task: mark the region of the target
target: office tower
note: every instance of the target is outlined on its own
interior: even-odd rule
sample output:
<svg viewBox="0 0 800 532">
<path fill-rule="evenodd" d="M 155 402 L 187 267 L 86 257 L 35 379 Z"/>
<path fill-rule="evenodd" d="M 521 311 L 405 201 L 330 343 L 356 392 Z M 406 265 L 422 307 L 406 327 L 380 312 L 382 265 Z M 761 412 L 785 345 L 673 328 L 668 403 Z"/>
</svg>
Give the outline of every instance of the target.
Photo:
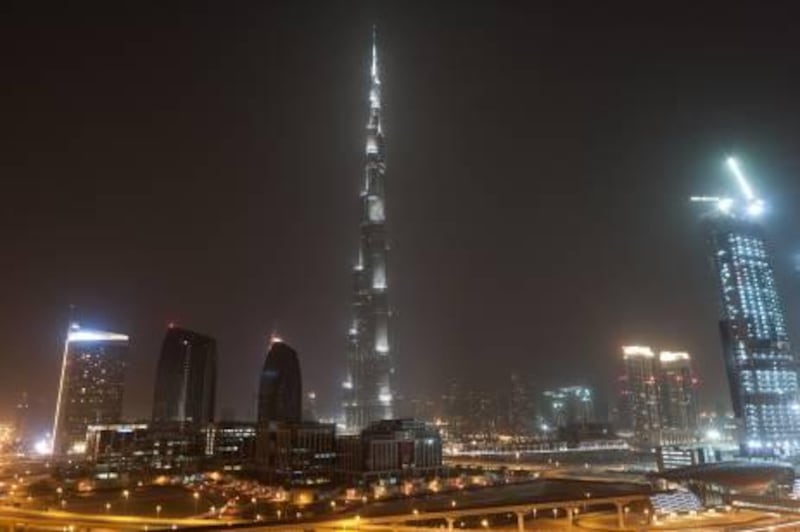
<svg viewBox="0 0 800 532">
<path fill-rule="evenodd" d="M 270 347 L 261 372 L 259 388 L 258 413 L 258 425 L 265 426 L 274 423 L 300 423 L 302 414 L 302 387 L 300 366 L 297 353 L 279 338 L 274 336 L 270 339 Z"/>
<path fill-rule="evenodd" d="M 152 418 L 153 426 L 160 428 L 199 428 L 212 422 L 214 418 L 216 378 L 216 341 L 212 338 L 183 328 L 170 326 L 163 341 L 157 372 Z"/>
<path fill-rule="evenodd" d="M 405 419 L 395 419 L 373 422 L 358 435 L 347 435 L 337 439 L 337 462 L 340 473 L 346 481 L 354 485 L 364 485 L 368 486 L 381 480 L 387 485 L 400 484 L 403 479 L 420 478 L 434 478 L 442 473 L 442 440 L 438 429 L 434 426 L 417 420 Z"/>
<path fill-rule="evenodd" d="M 688 353 L 682 352 L 660 351 L 659 356 L 659 376 L 658 380 L 661 400 L 660 409 L 663 429 L 682 432 L 692 436 L 697 430 L 697 412 L 695 388 L 696 380 L 692 372 L 691 359 Z"/>
<path fill-rule="evenodd" d="M 388 301 L 388 243 L 386 227 L 385 188 L 385 151 L 382 121 L 381 83 L 374 30 L 369 95 L 369 117 L 366 128 L 365 169 L 361 197 L 360 237 L 357 259 L 353 273 L 354 288 L 352 321 L 348 336 L 347 375 L 343 385 L 346 428 L 350 431 L 358 431 L 374 421 L 393 417 L 393 397 L 391 381 L 393 370 L 390 343 L 390 313 Z"/>
<path fill-rule="evenodd" d="M 796 452 L 800 437 L 800 406 L 798 402 L 798 378 L 797 363 L 791 347 L 769 252 L 763 230 L 752 216 L 732 210 L 726 212 L 719 210 L 705 219 L 713 263 L 716 270 L 721 301 L 721 318 L 719 325 L 734 414 L 743 424 L 745 445 L 749 453 Z"/>
<path fill-rule="evenodd" d="M 69 328 L 64 349 L 53 433 L 53 453 L 59 455 L 84 453 L 86 446 L 87 427 L 91 424 L 110 424 L 119 423 L 122 411 L 123 387 L 125 361 L 129 348 L 128 336 L 114 333 L 80 329 L 76 324 Z"/>
<path fill-rule="evenodd" d="M 594 402 L 592 390 L 584 386 L 569 386 L 543 392 L 546 412 L 545 417 L 550 428 L 561 428 L 573 425 L 584 425 L 594 422 Z"/>
<path fill-rule="evenodd" d="M 658 387 L 656 379 L 656 362 L 655 355 L 650 347 L 642 346 L 622 346 L 625 371 L 625 380 L 628 412 L 631 417 L 629 424 L 633 430 L 635 438 L 642 443 L 653 443 L 658 441 L 660 426 L 659 398 Z"/>
</svg>

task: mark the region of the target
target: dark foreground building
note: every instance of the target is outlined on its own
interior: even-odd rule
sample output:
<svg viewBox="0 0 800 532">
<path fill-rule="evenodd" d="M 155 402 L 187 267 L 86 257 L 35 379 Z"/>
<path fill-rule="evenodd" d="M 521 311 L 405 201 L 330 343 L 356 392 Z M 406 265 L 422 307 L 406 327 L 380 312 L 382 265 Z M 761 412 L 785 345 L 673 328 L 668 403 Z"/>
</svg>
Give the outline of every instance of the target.
<svg viewBox="0 0 800 532">
<path fill-rule="evenodd" d="M 258 425 L 263 426 L 276 422 L 291 423 L 300 423 L 302 414 L 302 381 L 299 361 L 296 351 L 277 337 L 273 337 L 264 363 L 260 377 L 258 397 Z"/>
<path fill-rule="evenodd" d="M 128 336 L 109 332 L 85 330 L 73 325 L 69 330 L 64 350 L 53 432 L 53 451 L 54 455 L 83 454 L 86 450 L 87 426 L 94 424 L 110 424 L 119 423 L 121 419 L 124 382 L 124 370 L 129 348 Z"/>
<path fill-rule="evenodd" d="M 153 428 L 189 428 L 198 429 L 212 422 L 214 418 L 217 363 L 216 342 L 213 338 L 179 327 L 169 327 L 163 342 L 157 371 L 152 420 Z"/>
<path fill-rule="evenodd" d="M 371 424 L 358 435 L 344 435 L 337 440 L 337 470 L 339 478 L 349 484 L 366 486 L 378 481 L 393 483 L 404 478 L 434 476 L 442 471 L 442 445 L 439 431 L 433 426 L 420 421 L 409 419 L 395 419 L 375 422 Z"/>
</svg>

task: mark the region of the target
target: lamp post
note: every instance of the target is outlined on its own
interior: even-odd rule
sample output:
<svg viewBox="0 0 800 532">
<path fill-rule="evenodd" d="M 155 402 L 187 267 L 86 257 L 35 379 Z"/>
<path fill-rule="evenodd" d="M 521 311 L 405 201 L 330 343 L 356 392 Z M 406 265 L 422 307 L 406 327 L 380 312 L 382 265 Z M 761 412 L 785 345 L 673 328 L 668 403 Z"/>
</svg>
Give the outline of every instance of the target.
<svg viewBox="0 0 800 532">
<path fill-rule="evenodd" d="M 126 490 L 123 490 L 122 494 L 124 501 L 124 513 L 127 514 L 128 512 L 128 501 L 130 494 L 129 490 L 125 489 Z"/>
<path fill-rule="evenodd" d="M 157 518 L 160 518 L 160 515 L 162 508 L 163 507 L 159 504 L 160 505 L 156 505 L 156 512 Z"/>
<path fill-rule="evenodd" d="M 193 494 L 194 506 L 194 510 L 195 516 L 198 512 L 199 494 L 196 490 Z"/>
<path fill-rule="evenodd" d="M 111 504 L 110 502 L 106 502 L 105 506 L 106 514 L 108 514 L 109 513 L 111 508 Z"/>
</svg>

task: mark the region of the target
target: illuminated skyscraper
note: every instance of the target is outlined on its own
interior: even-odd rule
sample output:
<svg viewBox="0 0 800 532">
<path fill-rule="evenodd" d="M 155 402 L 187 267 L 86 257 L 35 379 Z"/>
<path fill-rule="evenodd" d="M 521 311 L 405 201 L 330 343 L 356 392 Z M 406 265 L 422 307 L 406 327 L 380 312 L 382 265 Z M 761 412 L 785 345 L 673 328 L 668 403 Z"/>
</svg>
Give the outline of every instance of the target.
<svg viewBox="0 0 800 532">
<path fill-rule="evenodd" d="M 663 428 L 672 431 L 681 431 L 692 435 L 697 428 L 697 419 L 695 389 L 696 383 L 691 366 L 691 359 L 688 353 L 684 352 L 660 351 L 659 356 L 659 383 L 661 402 L 660 408 Z"/>
<path fill-rule="evenodd" d="M 129 351 L 128 335 L 80 329 L 76 324 L 69 329 L 65 344 L 53 432 L 53 452 L 58 455 L 83 453 L 85 451 L 87 428 L 89 424 L 108 424 L 119 423 L 121 419 L 125 360 Z"/>
<path fill-rule="evenodd" d="M 625 372 L 625 387 L 624 393 L 627 403 L 627 415 L 631 416 L 629 423 L 637 440 L 644 443 L 653 443 L 659 439 L 660 419 L 658 385 L 656 379 L 656 362 L 655 355 L 649 346 L 623 346 L 623 352 Z"/>
<path fill-rule="evenodd" d="M 152 421 L 154 426 L 165 428 L 169 427 L 180 428 L 198 428 L 212 422 L 214 417 L 216 378 L 216 341 L 212 338 L 186 329 L 170 326 L 163 341 L 157 372 Z"/>
<path fill-rule="evenodd" d="M 705 221 L 713 263 L 716 271 L 721 300 L 721 318 L 719 325 L 734 414 L 743 424 L 745 443 L 749 453 L 796 452 L 800 435 L 800 414 L 798 402 L 798 379 L 797 362 L 790 346 L 785 317 L 778 293 L 770 256 L 763 231 L 753 216 L 732 210 L 726 212 L 721 209 L 707 217 Z"/>
<path fill-rule="evenodd" d="M 353 275 L 354 279 L 353 316 L 348 336 L 347 375 L 344 384 L 344 405 L 346 426 L 349 431 L 360 430 L 372 422 L 393 417 L 393 396 L 391 383 L 393 370 L 390 342 L 390 313 L 387 295 L 388 289 L 387 259 L 388 249 L 385 203 L 385 150 L 381 119 L 382 107 L 380 73 L 374 29 L 369 96 L 369 117 L 366 128 L 365 165 L 364 179 L 361 194 L 361 215 L 359 248 Z"/>
<path fill-rule="evenodd" d="M 302 385 L 299 361 L 296 352 L 279 338 L 273 337 L 270 342 L 269 350 L 260 377 L 258 405 L 258 423 L 260 427 L 276 423 L 300 423 L 302 414 Z"/>
<path fill-rule="evenodd" d="M 710 252 L 718 282 L 721 319 L 719 323 L 724 357 L 734 413 L 743 431 L 741 441 L 748 454 L 796 454 L 800 449 L 800 411 L 797 361 L 789 342 L 789 336 L 765 236 L 758 219 L 765 209 L 764 202 L 756 196 L 736 158 L 730 157 L 725 162 L 737 184 L 742 198 L 738 200 L 722 197 L 692 197 L 691 201 L 713 203 L 714 209 L 704 217 Z"/>
</svg>

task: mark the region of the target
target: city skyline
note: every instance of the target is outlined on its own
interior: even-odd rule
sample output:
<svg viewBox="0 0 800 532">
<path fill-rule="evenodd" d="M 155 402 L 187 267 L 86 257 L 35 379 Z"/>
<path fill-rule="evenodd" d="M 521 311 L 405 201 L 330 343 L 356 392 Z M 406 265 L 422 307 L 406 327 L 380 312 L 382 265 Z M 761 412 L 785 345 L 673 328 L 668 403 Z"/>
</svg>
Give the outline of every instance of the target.
<svg viewBox="0 0 800 532">
<path fill-rule="evenodd" d="M 161 45 L 170 61 L 188 54 L 234 77 L 230 85 L 207 80 L 182 104 L 185 86 L 206 70 L 189 66 L 169 74 L 167 59 L 146 64 L 121 51 L 125 68 L 117 71 L 98 46 L 109 42 L 123 48 L 149 27 L 143 18 L 110 21 L 129 29 L 116 36 L 99 32 L 66 43 L 64 55 L 36 48 L 30 57 L 44 64 L 13 63 L 14 94 L 26 104 L 5 114 L 21 133 L 6 143 L 22 156 L 12 167 L 17 178 L 3 185 L 2 234 L 10 249 L 0 271 L 9 284 L 0 331 L 9 352 L 5 363 L 19 369 L 0 402 L 11 406 L 22 391 L 52 406 L 67 306 L 76 303 L 81 322 L 99 329 L 123 331 L 131 337 L 125 411 L 127 419 L 149 416 L 160 335 L 169 320 L 220 338 L 219 410 L 232 406 L 247 418 L 255 385 L 237 386 L 261 366 L 265 336 L 275 328 L 304 356 L 304 372 L 324 407 L 339 406 L 352 260 L 366 91 L 362 82 L 369 60 L 365 45 L 373 21 L 380 26 L 391 103 L 386 126 L 391 137 L 392 281 L 396 294 L 399 378 L 434 396 L 442 375 L 499 384 L 510 372 L 537 373 L 541 389 L 586 379 L 608 399 L 619 346 L 646 338 L 655 345 L 675 345 L 692 352 L 705 387 L 703 405 L 728 404 L 716 328 L 716 301 L 697 216 L 683 199 L 692 192 L 728 182 L 720 162 L 729 151 L 740 153 L 771 206 L 764 225 L 775 250 L 778 285 L 785 288 L 789 320 L 797 324 L 797 282 L 790 269 L 797 242 L 798 167 L 792 126 L 771 122 L 791 104 L 766 88 L 781 84 L 789 94 L 798 81 L 755 51 L 737 55 L 746 37 L 727 33 L 723 23 L 744 27 L 748 12 L 733 8 L 707 36 L 688 28 L 688 49 L 717 40 L 711 59 L 694 58 L 664 73 L 612 36 L 597 34 L 604 46 L 592 56 L 583 48 L 556 49 L 574 31 L 592 31 L 588 13 L 575 18 L 554 7 L 536 22 L 553 40 L 524 35 L 512 16 L 486 8 L 456 8 L 451 26 L 436 18 L 416 29 L 411 16 L 391 6 L 376 14 L 364 9 L 336 29 L 324 29 L 322 13 L 305 24 L 291 8 L 280 12 L 304 31 L 271 35 L 292 60 L 262 57 L 271 40 L 230 44 L 223 57 L 188 51 L 162 30 L 145 49 L 150 60 Z M 160 84 L 148 84 L 132 101 L 137 112 L 158 109 L 177 121 L 149 142 L 156 128 L 124 110 L 137 75 L 163 73 Z M 712 124 L 700 128 L 688 110 L 674 116 L 669 97 L 635 100 L 636 89 L 674 77 L 680 82 L 671 88 Z M 671 64 L 687 54 L 657 43 L 677 20 L 654 21 L 633 9 L 629 17 L 655 31 L 647 51 Z M 62 122 L 34 144 L 23 126 L 35 105 Z M 749 79 L 731 87 L 739 69 L 720 60 L 730 56 L 759 67 L 761 84 Z M 621 50 L 653 79 L 614 80 L 625 63 L 611 57 Z M 604 82 L 561 71 L 559 62 L 609 73 Z M 196 14 L 183 30 L 192 42 L 203 43 L 204 14 Z M 220 35 L 251 24 L 253 13 L 226 7 L 233 22 Z M 87 66 L 59 72 L 75 51 L 85 52 Z M 470 40 L 495 43 L 492 52 L 461 53 Z M 270 85 L 269 68 L 285 66 L 287 87 Z M 488 366 L 477 348 L 487 336 L 495 342 Z M 711 103 L 688 80 L 697 79 L 719 98 Z M 232 141 L 212 132 L 214 124 L 232 128 Z M 296 150 L 312 149 L 320 160 L 301 160 Z M 40 74 L 66 95 L 55 99 Z M 204 217 L 219 200 L 221 211 L 212 222 Z M 104 140 L 109 126 L 125 142 Z M 628 38 L 639 34 L 633 23 L 622 28 Z M 54 162 L 37 158 L 39 142 Z M 740 105 L 742 101 L 764 103 L 760 111 Z M 107 115 L 120 116 L 123 126 L 108 125 Z M 766 11 L 759 20 L 779 20 L 778 13 Z M 41 194 L 24 213 L 17 206 Z M 119 166 L 115 159 L 134 161 L 130 170 Z M 237 53 L 246 64 L 226 64 Z M 65 21 L 56 35 L 72 34 Z M 187 196 L 186 206 L 174 204 L 181 193 Z M 555 351 L 563 364 L 549 363 Z M 542 257 L 556 257 L 556 269 Z M 511 113 L 508 100 L 522 107 Z"/>
</svg>

